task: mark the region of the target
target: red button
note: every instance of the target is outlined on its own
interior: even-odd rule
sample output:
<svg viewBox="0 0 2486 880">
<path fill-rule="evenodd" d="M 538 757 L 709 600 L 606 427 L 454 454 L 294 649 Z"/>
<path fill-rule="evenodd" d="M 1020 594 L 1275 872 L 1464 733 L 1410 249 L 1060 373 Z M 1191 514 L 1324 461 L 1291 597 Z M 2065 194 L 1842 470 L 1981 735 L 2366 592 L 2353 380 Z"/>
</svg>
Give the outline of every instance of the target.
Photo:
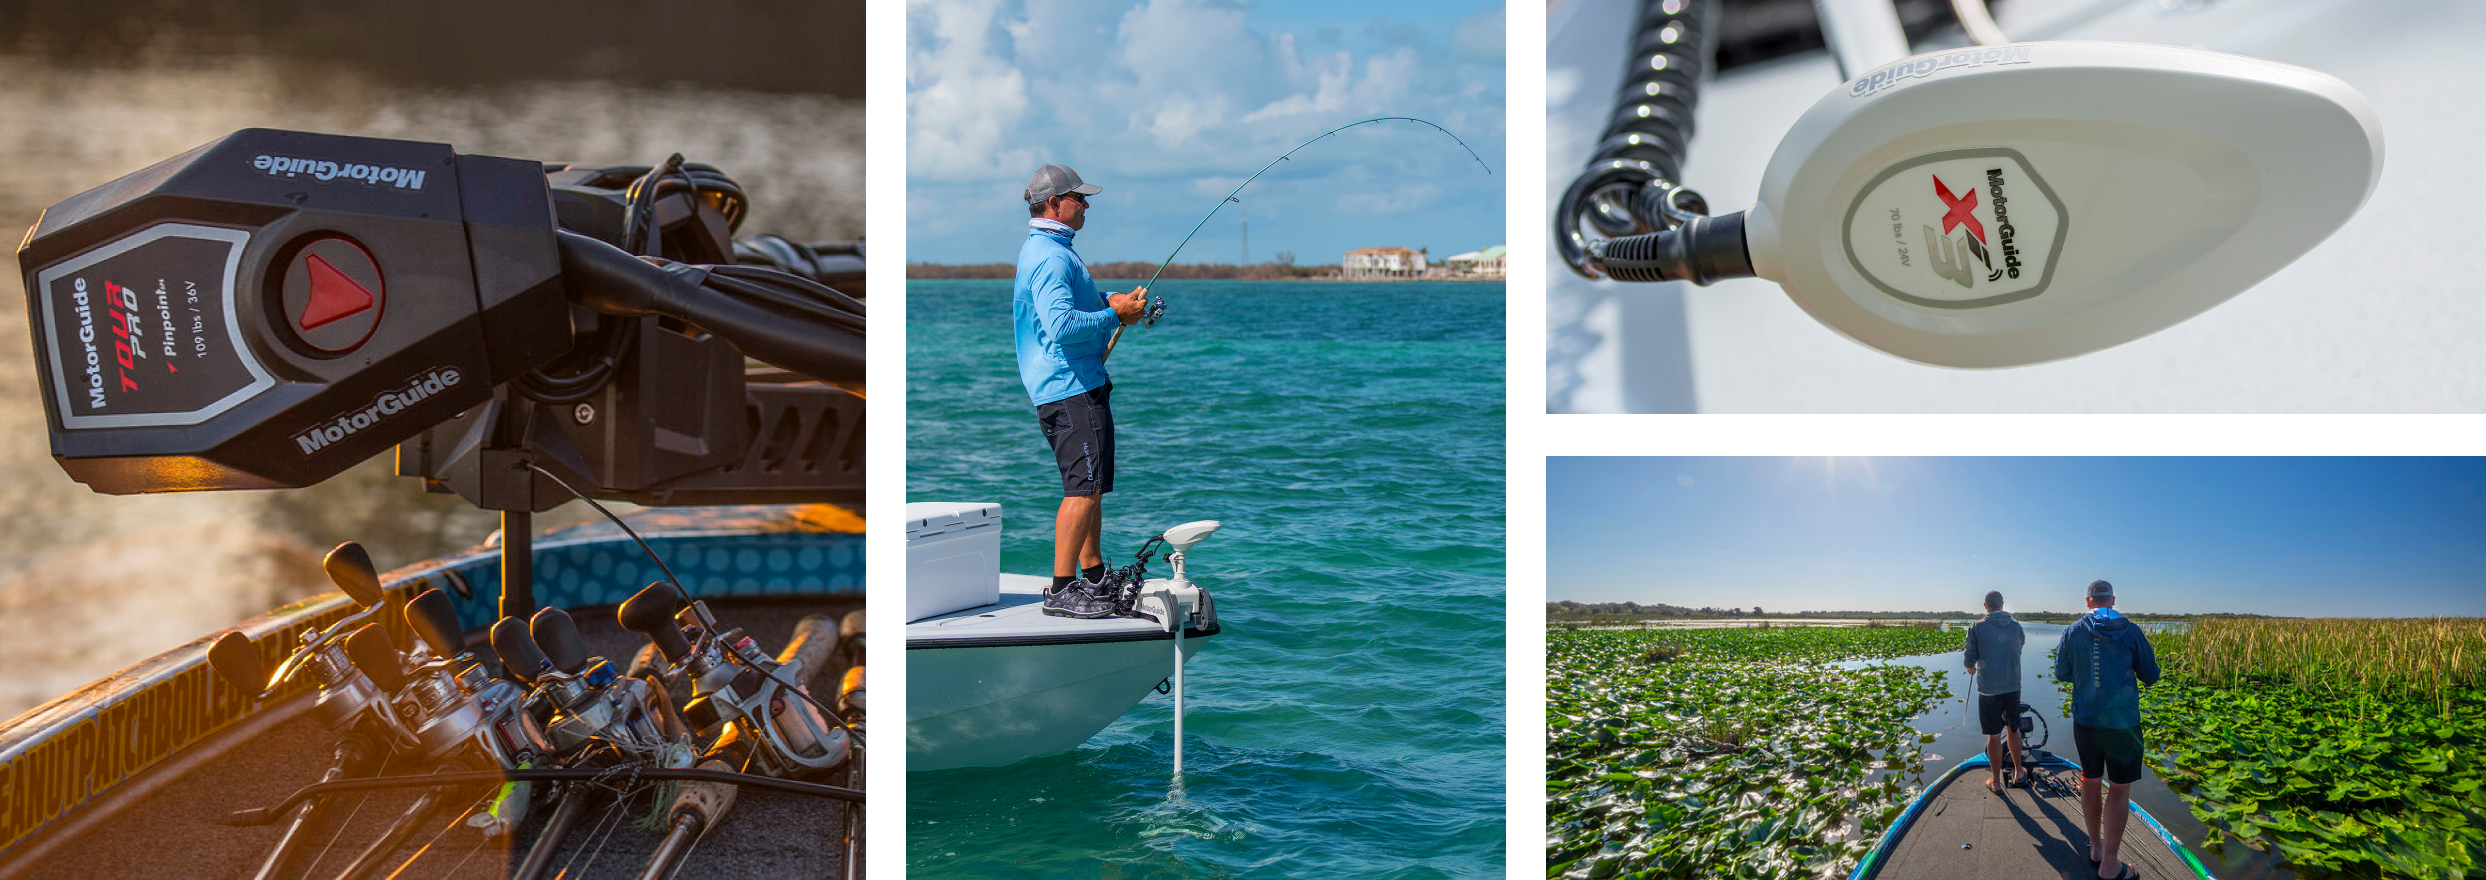
<svg viewBox="0 0 2486 880">
<path fill-rule="evenodd" d="M 387 309 L 387 287 L 377 264 L 368 251 L 351 239 L 331 234 L 309 240 L 296 253 L 286 270 L 281 287 L 281 314 L 294 316 L 294 336 L 310 351 L 326 357 L 353 352 L 372 336 Z"/>
<path fill-rule="evenodd" d="M 370 309 L 375 299 L 368 290 L 316 254 L 307 254 L 306 261 L 309 279 L 309 298 L 298 322 L 302 329 L 311 330 Z"/>
</svg>

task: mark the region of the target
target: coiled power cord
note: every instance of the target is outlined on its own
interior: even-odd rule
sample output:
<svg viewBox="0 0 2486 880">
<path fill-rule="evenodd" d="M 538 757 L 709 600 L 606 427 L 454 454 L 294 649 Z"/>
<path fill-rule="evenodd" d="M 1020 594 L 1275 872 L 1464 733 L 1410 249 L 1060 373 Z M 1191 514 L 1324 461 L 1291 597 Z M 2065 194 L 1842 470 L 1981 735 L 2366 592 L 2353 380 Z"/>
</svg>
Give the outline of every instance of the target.
<svg viewBox="0 0 2486 880">
<path fill-rule="evenodd" d="M 1557 250 L 1573 271 L 1587 278 L 1611 277 L 1628 281 L 1696 280 L 1749 275 L 1749 260 L 1743 255 L 1741 218 L 1707 218 L 1708 204 L 1695 192 L 1680 186 L 1682 167 L 1694 129 L 1699 95 L 1715 56 L 1723 10 L 1720 0 L 1640 0 L 1633 33 L 1631 57 L 1608 124 L 1586 167 L 1560 197 L 1553 219 Z M 1645 236 L 1688 228 L 1694 231 L 1663 241 Z"/>
</svg>

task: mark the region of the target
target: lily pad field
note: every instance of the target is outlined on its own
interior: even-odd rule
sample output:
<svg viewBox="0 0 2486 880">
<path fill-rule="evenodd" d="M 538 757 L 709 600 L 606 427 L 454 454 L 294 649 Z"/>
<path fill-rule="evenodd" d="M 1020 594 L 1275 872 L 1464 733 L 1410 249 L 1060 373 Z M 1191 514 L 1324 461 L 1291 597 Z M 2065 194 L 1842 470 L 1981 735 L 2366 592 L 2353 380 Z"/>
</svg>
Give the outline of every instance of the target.
<svg viewBox="0 0 2486 880">
<path fill-rule="evenodd" d="M 1923 736 L 1908 723 L 1949 692 L 1941 675 L 1909 666 L 1833 667 L 1839 661 L 1956 651 L 1960 634 L 1908 627 L 1776 627 L 1742 629 L 1548 632 L 1548 877 L 1844 877 L 1915 793 L 1897 774 L 1873 775 L 1879 768 L 1921 769 Z"/>
<path fill-rule="evenodd" d="M 2203 621 L 2185 634 L 2152 637 L 2165 674 L 2157 685 L 2141 689 L 2149 763 L 2207 826 L 2225 833 L 2209 846 L 2243 845 L 2279 855 L 2286 869 L 2308 878 L 2486 878 L 2486 619 Z"/>
</svg>

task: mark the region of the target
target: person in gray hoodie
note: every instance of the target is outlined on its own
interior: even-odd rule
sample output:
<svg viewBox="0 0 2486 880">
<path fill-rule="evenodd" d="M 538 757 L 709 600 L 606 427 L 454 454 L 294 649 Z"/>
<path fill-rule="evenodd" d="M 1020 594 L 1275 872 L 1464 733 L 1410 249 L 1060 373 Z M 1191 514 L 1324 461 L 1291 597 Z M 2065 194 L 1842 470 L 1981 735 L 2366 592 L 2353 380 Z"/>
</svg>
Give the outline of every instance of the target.
<svg viewBox="0 0 2486 880">
<path fill-rule="evenodd" d="M 2072 704 L 2074 740 L 2082 766 L 2081 802 L 2097 878 L 2137 878 L 2138 874 L 2118 860 L 2119 847 L 2129 816 L 2129 788 L 2141 776 L 2143 744 L 2140 727 L 2138 684 L 2154 684 L 2161 675 L 2150 643 L 2140 629 L 2114 609 L 2115 595 L 2112 584 L 2100 579 L 2088 585 L 2086 604 L 2092 611 L 2069 626 L 2061 637 L 2054 663 L 2054 680 L 2074 685 Z M 2101 810 L 2100 775 L 2110 783 Z"/>
<path fill-rule="evenodd" d="M 2020 657 L 2026 640 L 2020 625 L 2006 612 L 2002 611 L 2003 595 L 1991 590 L 1985 597 L 1986 617 L 1968 627 L 1964 652 L 1966 667 L 1975 675 L 1980 729 L 1988 737 L 1989 789 L 1999 794 L 2006 792 L 2003 771 L 2006 761 L 2004 749 L 2007 740 L 2013 785 L 2021 784 L 2028 777 L 2022 757 L 2021 735 L 2013 721 L 2020 703 L 2021 679 Z"/>
</svg>

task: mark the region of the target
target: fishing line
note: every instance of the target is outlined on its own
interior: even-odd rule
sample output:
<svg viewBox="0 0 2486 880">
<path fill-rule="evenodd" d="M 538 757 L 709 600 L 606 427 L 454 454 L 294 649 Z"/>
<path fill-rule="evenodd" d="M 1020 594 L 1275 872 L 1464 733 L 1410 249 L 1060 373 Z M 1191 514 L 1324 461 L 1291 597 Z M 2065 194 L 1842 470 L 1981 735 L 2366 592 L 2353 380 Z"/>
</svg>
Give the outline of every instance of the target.
<svg viewBox="0 0 2486 880">
<path fill-rule="evenodd" d="M 624 521 L 593 499 L 586 496 L 558 476 L 531 461 L 524 463 L 526 468 L 550 479 L 577 499 L 585 502 L 628 535 L 657 566 L 676 590 L 686 598 L 696 598 L 682 583 L 660 556 Z"/>
<path fill-rule="evenodd" d="M 488 794 L 453 818 L 432 835 L 383 880 L 398 880 L 435 846 L 452 830 L 461 826 L 479 809 L 487 808 L 492 796 Z M 456 876 L 454 865 L 452 870 L 439 875 L 449 877 Z M 469 850 L 468 855 L 472 854 L 479 846 Z"/>
<path fill-rule="evenodd" d="M 525 463 L 526 467 L 550 479 L 578 499 L 587 503 L 627 534 L 660 569 L 678 592 L 686 598 L 695 598 L 655 551 L 626 522 L 549 471 L 530 461 Z M 857 749 L 863 748 L 863 737 L 832 709 L 802 688 L 796 686 L 777 676 L 774 671 L 751 666 L 771 681 L 792 692 L 828 717 L 838 727 L 848 733 Z"/>
<path fill-rule="evenodd" d="M 1196 224 L 1151 276 L 1143 288 L 1152 288 L 1171 262 L 1206 223 L 1227 204 L 1239 202 L 1235 196 L 1259 176 L 1308 146 L 1346 129 L 1387 121 L 1407 121 L 1427 126 L 1453 139 L 1476 160 L 1489 176 L 1495 173 L 1474 150 L 1455 134 L 1437 124 L 1413 117 L 1387 116 L 1368 119 L 1335 128 L 1302 143 L 1268 163 L 1236 187 Z M 1109 357 L 1127 324 L 1116 327 L 1100 360 Z"/>
</svg>

